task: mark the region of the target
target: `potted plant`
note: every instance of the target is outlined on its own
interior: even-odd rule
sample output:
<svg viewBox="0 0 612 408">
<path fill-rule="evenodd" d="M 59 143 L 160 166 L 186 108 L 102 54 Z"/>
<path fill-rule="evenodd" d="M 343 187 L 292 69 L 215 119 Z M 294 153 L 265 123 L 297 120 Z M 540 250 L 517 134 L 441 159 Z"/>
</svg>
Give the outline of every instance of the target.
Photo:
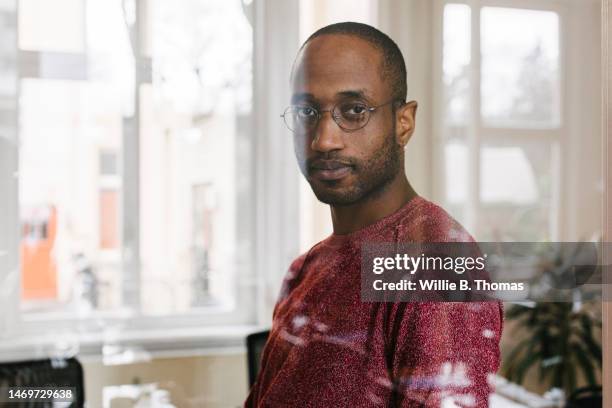
<svg viewBox="0 0 612 408">
<path fill-rule="evenodd" d="M 576 391 L 578 380 L 581 375 L 590 387 L 598 385 L 597 376 L 602 364 L 602 353 L 600 341 L 597 335 L 601 330 L 601 320 L 593 310 L 597 303 L 584 303 L 579 306 L 571 302 L 550 302 L 548 303 L 536 303 L 531 307 L 520 305 L 514 305 L 506 311 L 506 319 L 519 322 L 525 337 L 515 345 L 506 359 L 503 374 L 511 381 L 522 384 L 529 369 L 537 366 L 539 382 L 548 386 L 562 388 L 568 396 Z"/>
</svg>

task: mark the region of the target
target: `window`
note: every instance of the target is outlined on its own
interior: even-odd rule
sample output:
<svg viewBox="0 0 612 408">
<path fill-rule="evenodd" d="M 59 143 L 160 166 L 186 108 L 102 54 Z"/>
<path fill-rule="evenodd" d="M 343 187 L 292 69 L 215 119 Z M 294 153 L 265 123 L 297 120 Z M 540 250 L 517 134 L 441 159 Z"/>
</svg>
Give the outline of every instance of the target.
<svg viewBox="0 0 612 408">
<path fill-rule="evenodd" d="M 560 46 L 559 14 L 553 11 L 518 9 L 495 7 L 483 7 L 480 12 L 481 26 L 481 117 L 485 125 L 501 127 L 544 128 L 559 128 L 560 124 Z"/>
<path fill-rule="evenodd" d="M 17 29 L 19 36 L 18 62 L 9 62 L 17 72 L 19 94 L 7 100 L 19 101 L 18 202 L 22 235 L 20 239 L 21 310 L 27 321 L 99 317 L 196 316 L 200 325 L 213 322 L 212 313 L 227 323 L 246 323 L 248 314 L 239 296 L 239 277 L 249 271 L 250 253 L 242 250 L 253 241 L 251 213 L 242 211 L 239 202 L 254 199 L 254 181 L 249 161 L 252 148 L 253 31 L 241 1 L 189 0 L 177 4 L 161 0 L 62 0 L 58 2 L 19 0 Z"/>
<path fill-rule="evenodd" d="M 560 149 L 564 128 L 561 99 L 563 94 L 561 26 L 563 13 L 546 2 L 524 8 L 507 6 L 507 2 L 498 7 L 494 1 L 485 4 L 450 2 L 442 5 L 442 84 L 439 117 L 442 124 L 441 164 L 444 184 L 441 200 L 444 206 L 482 241 L 529 241 L 552 240 L 557 238 L 560 167 Z"/>
<path fill-rule="evenodd" d="M 251 127 L 252 97 L 252 30 L 239 2 L 190 0 L 178 7 L 174 3 L 158 0 L 151 3 L 151 29 L 152 81 L 141 87 L 140 191 L 140 271 L 142 312 L 156 315 L 183 312 L 202 307 L 234 308 L 236 303 L 236 287 L 240 271 L 238 267 L 239 251 L 249 237 L 242 231 L 249 222 L 239 211 L 238 199 L 253 200 L 252 180 L 248 160 L 243 160 L 243 153 L 252 143 Z"/>
<path fill-rule="evenodd" d="M 0 0 L 0 197 L 0 276 L 2 285 L 0 329 L 11 339 L 0 349 L 0 354 L 27 358 L 68 345 L 83 354 L 101 354 L 104 344 L 126 342 L 154 351 L 162 350 L 190 351 L 204 347 L 241 347 L 248 325 L 268 321 L 284 271 L 298 252 L 297 171 L 294 161 L 278 159 L 291 151 L 290 141 L 278 116 L 287 100 L 289 70 L 298 42 L 298 7 L 282 0 L 261 1 L 189 0 L 176 5 L 162 0 L 61 0 L 52 7 L 37 0 Z"/>
</svg>

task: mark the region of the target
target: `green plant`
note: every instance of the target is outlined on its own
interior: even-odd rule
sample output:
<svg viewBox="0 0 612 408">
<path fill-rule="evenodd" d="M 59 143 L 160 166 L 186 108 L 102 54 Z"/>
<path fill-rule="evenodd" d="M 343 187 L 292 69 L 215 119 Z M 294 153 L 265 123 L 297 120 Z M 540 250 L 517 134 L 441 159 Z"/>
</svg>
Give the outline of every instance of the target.
<svg viewBox="0 0 612 408">
<path fill-rule="evenodd" d="M 587 304 L 582 304 L 582 307 L 576 308 L 577 304 L 569 302 L 536 303 L 532 308 L 516 304 L 507 310 L 506 319 L 520 322 L 521 330 L 525 336 L 511 351 L 505 361 L 504 374 L 510 381 L 522 384 L 530 367 L 537 367 L 540 384 L 562 388 L 568 395 L 576 389 L 579 373 L 580 371 L 589 385 L 597 385 L 597 372 L 601 370 L 602 358 L 601 344 L 595 332 L 601 333 L 601 320 L 588 310 Z"/>
</svg>

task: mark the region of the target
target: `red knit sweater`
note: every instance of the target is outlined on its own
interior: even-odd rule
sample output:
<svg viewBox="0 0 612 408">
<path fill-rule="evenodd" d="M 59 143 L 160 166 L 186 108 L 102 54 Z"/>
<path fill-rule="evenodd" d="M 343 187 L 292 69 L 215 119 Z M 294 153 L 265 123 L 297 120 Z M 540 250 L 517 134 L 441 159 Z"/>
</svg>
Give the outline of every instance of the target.
<svg viewBox="0 0 612 408">
<path fill-rule="evenodd" d="M 360 301 L 360 244 L 365 241 L 386 242 L 430 242 L 473 241 L 472 237 L 440 207 L 420 197 L 415 197 L 396 212 L 350 235 L 332 235 L 295 260 L 290 266 L 274 311 L 270 336 L 263 352 L 261 370 L 244 407 L 441 407 L 451 398 L 457 406 L 486 407 L 492 390 L 487 380 L 489 375 L 497 372 L 500 357 L 499 344 L 502 328 L 502 308 L 499 302 L 467 303 L 432 302 L 410 303 L 369 303 Z"/>
</svg>

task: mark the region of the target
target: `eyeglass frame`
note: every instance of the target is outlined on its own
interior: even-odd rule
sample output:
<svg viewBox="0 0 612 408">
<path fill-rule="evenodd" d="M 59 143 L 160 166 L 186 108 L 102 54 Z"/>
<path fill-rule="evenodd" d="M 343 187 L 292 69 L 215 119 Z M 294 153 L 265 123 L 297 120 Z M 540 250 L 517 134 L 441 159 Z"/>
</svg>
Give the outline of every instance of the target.
<svg viewBox="0 0 612 408">
<path fill-rule="evenodd" d="M 328 112 L 331 114 L 332 119 L 341 130 L 347 133 L 351 133 L 365 128 L 368 124 L 372 115 L 371 114 L 380 108 L 393 103 L 400 102 L 400 107 L 407 103 L 403 98 L 394 98 L 382 104 L 374 106 L 369 106 L 368 103 L 359 98 L 354 98 L 364 103 L 367 111 L 369 112 L 367 120 L 361 127 L 354 129 L 345 129 L 337 122 L 338 116 L 333 114 L 333 112 L 339 104 L 346 102 L 344 101 L 337 102 L 331 109 L 324 110 L 320 110 L 314 107 L 308 107 L 315 111 L 317 115 L 316 123 L 313 127 L 313 131 L 317 127 L 321 119 L 323 113 Z M 285 117 L 290 110 L 300 106 L 300 105 L 293 104 L 293 105 L 288 106 L 280 116 L 283 120 L 287 128 L 294 134 L 301 133 L 290 128 Z"/>
</svg>

